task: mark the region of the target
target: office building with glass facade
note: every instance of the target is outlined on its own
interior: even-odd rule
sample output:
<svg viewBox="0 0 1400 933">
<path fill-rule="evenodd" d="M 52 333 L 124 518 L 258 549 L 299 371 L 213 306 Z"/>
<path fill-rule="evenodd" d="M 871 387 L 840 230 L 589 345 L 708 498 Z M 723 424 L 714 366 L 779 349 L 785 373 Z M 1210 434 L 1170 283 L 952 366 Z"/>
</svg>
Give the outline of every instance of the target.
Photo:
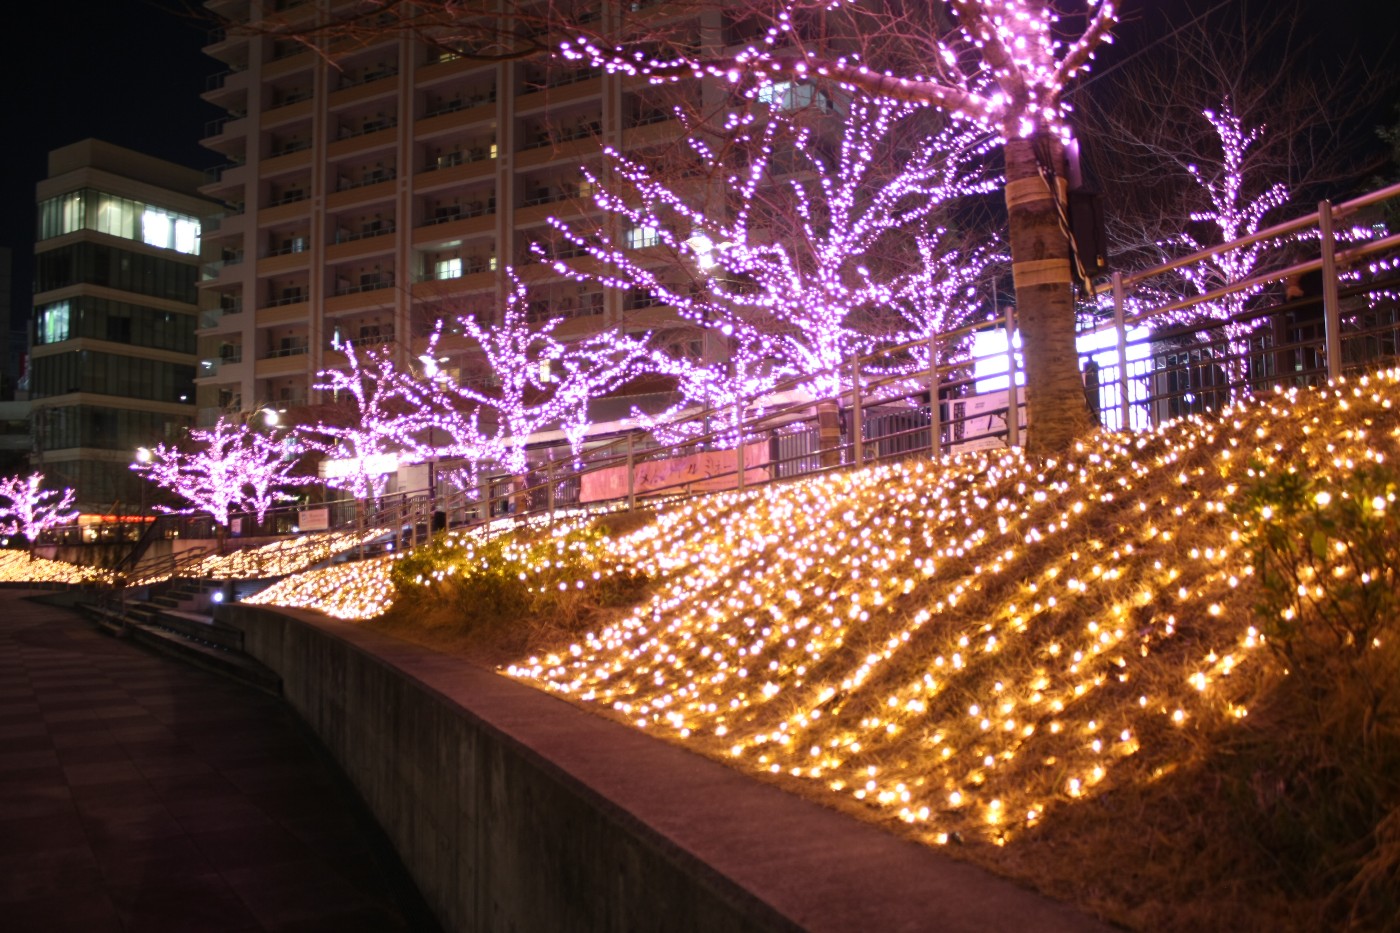
<svg viewBox="0 0 1400 933">
<path fill-rule="evenodd" d="M 50 152 L 47 178 L 39 183 L 32 341 L 29 372 L 34 464 L 55 485 L 74 485 L 83 512 L 135 511 L 141 498 L 140 478 L 128 470 L 135 448 L 177 439 L 195 418 L 196 335 L 202 222 L 215 206 L 198 195 L 205 174 L 93 139 Z"/>
</svg>

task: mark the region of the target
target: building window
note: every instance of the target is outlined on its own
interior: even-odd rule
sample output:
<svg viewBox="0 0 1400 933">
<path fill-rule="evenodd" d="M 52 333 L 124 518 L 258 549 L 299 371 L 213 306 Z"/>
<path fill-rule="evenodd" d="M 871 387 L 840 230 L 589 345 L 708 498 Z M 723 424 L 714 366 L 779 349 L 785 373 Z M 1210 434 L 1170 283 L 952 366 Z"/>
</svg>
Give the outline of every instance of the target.
<svg viewBox="0 0 1400 933">
<path fill-rule="evenodd" d="M 37 316 L 36 343 L 47 344 L 60 342 L 70 338 L 70 303 L 65 300 L 41 307 Z"/>
<path fill-rule="evenodd" d="M 810 106 L 814 103 L 824 104 L 826 98 L 817 96 L 814 86 L 805 84 L 796 84 L 792 82 L 776 82 L 758 89 L 758 100 L 776 110 L 787 111 L 794 111 Z"/>
<path fill-rule="evenodd" d="M 79 284 L 91 284 L 193 304 L 197 301 L 196 279 L 198 268 L 187 261 L 132 252 L 103 243 L 80 242 L 41 252 L 36 255 L 35 272 L 36 292 L 44 292 Z"/>
<path fill-rule="evenodd" d="M 644 225 L 631 228 L 626 231 L 625 241 L 627 249 L 639 249 L 658 245 L 660 243 L 659 230 L 656 226 Z"/>
<path fill-rule="evenodd" d="M 433 277 L 439 280 L 456 279 L 462 276 L 463 265 L 461 258 L 454 258 L 435 260 Z"/>
<path fill-rule="evenodd" d="M 87 229 L 125 239 L 138 241 L 157 248 L 173 250 L 188 255 L 199 255 L 200 219 L 142 202 L 91 189 L 83 189 L 46 200 L 39 205 L 39 241 Z"/>
</svg>

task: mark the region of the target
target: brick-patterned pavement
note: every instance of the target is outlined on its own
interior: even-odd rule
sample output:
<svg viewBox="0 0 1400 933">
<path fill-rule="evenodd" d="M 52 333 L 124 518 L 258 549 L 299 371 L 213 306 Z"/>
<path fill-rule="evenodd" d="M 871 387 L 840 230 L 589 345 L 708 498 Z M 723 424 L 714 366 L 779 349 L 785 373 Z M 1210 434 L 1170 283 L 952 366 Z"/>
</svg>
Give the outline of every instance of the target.
<svg viewBox="0 0 1400 933">
<path fill-rule="evenodd" d="M 0 928 L 17 931 L 123 931 L 201 933 L 205 931 L 391 931 L 435 929 L 425 907 L 345 783 L 279 700 L 104 635 L 71 611 L 28 601 L 17 590 L 0 591 Z"/>
</svg>

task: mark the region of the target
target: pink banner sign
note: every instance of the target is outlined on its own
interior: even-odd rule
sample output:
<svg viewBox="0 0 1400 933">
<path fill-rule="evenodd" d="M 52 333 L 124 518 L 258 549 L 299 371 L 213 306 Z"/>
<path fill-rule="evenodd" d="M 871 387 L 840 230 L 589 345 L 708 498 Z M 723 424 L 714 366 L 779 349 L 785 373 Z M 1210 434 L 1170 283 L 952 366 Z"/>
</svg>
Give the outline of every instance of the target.
<svg viewBox="0 0 1400 933">
<path fill-rule="evenodd" d="M 633 491 L 636 495 L 726 490 L 736 487 L 738 461 L 737 452 L 733 449 L 699 452 L 694 454 L 636 464 Z M 628 467 L 620 466 L 587 473 L 582 476 L 580 502 L 592 502 L 626 497 L 628 493 Z M 746 484 L 764 482 L 769 479 L 767 440 L 744 445 L 745 464 L 744 477 Z"/>
</svg>

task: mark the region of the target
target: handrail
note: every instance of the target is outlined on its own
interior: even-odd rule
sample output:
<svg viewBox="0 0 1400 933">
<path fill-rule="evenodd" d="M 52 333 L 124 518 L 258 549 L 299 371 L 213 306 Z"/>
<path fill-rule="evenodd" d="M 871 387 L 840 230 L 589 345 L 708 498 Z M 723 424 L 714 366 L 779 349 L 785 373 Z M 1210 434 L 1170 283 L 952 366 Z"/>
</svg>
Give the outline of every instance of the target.
<svg viewBox="0 0 1400 933">
<path fill-rule="evenodd" d="M 1015 323 L 999 317 L 860 353 L 829 369 L 787 377 L 758 394 L 693 410 L 666 426 L 678 439 L 663 444 L 635 425 L 588 438 L 577 454 L 562 443 L 551 442 L 545 462 L 540 444 L 528 438 L 530 461 L 520 475 L 508 475 L 500 463 L 479 465 L 478 479 L 470 488 L 444 493 L 442 489 L 405 490 L 377 499 L 375 517 L 398 533 L 411 523 L 415 543 L 420 524 L 433 525 L 432 512 L 446 511 L 483 524 L 531 512 L 612 508 L 618 500 L 582 502 L 584 478 L 601 471 L 628 468 L 626 503 L 635 508 L 640 496 L 673 496 L 699 485 L 749 487 L 744 451 L 760 441 L 768 441 L 763 482 L 816 473 L 923 450 L 936 456 L 977 435 L 964 433 L 971 414 L 950 398 L 944 416 L 944 393 L 976 383 L 970 359 L 947 352 L 980 331 L 1014 329 Z M 1117 385 L 1122 427 L 1145 421 L 1210 406 L 1190 394 L 1234 392 L 1241 386 L 1219 382 L 1209 368 L 1232 367 L 1246 391 L 1286 365 L 1289 379 L 1313 378 L 1321 369 L 1342 367 L 1341 353 L 1316 351 L 1305 336 L 1271 337 L 1256 347 L 1234 348 L 1213 335 L 1226 321 L 1212 320 L 1171 330 L 1176 335 L 1197 335 L 1189 343 L 1156 350 L 1146 369 L 1127 357 L 1127 336 L 1118 339 Z M 1328 259 L 1310 259 L 1258 274 L 1199 295 L 1110 320 L 1098 320 L 1083 331 L 1128 330 L 1189 307 L 1327 266 L 1354 267 L 1370 257 L 1400 249 L 1400 234 L 1391 234 L 1338 250 Z M 664 478 L 636 489 L 639 465 L 723 449 L 733 454 L 733 462 L 718 461 L 714 475 Z M 1323 216 L 1321 210 L 1246 238 L 1118 278 L 1119 284 L 1141 282 L 1218 253 L 1306 227 Z M 324 503 L 280 507 L 269 512 L 272 527 L 291 509 L 331 509 L 333 531 L 362 526 L 366 511 L 348 497 Z M 982 391 L 977 418 L 1000 417 L 1013 445 L 1022 401 L 1013 390 L 1000 407 Z M 1349 333 L 1383 333 L 1370 341 L 1390 350 L 1352 350 L 1352 364 L 1361 353 L 1399 352 L 1400 309 L 1393 323 L 1377 325 L 1351 323 Z M 851 406 L 845 440 L 822 434 L 814 419 L 817 408 Z M 1356 198 L 1332 210 L 1332 216 L 1347 214 L 1400 195 L 1399 183 Z M 1241 323 L 1279 314 L 1289 306 L 1251 307 L 1231 320 Z M 1374 281 L 1339 292 L 1342 299 L 1383 285 Z M 838 390 L 821 396 L 806 390 L 823 379 Z M 1094 404 L 1115 384 L 1105 375 Z"/>
<path fill-rule="evenodd" d="M 1132 285 L 1176 269 L 1196 263 L 1213 255 L 1251 245 L 1264 240 L 1273 239 L 1319 223 L 1320 213 L 1315 211 L 1310 214 L 1279 223 L 1250 235 L 1232 241 L 1201 249 L 1186 256 L 1171 260 L 1146 270 L 1123 277 L 1124 285 Z M 1332 212 L 1334 218 L 1349 215 L 1365 207 L 1400 195 L 1400 183 L 1396 183 L 1358 197 L 1333 207 Z"/>
</svg>

